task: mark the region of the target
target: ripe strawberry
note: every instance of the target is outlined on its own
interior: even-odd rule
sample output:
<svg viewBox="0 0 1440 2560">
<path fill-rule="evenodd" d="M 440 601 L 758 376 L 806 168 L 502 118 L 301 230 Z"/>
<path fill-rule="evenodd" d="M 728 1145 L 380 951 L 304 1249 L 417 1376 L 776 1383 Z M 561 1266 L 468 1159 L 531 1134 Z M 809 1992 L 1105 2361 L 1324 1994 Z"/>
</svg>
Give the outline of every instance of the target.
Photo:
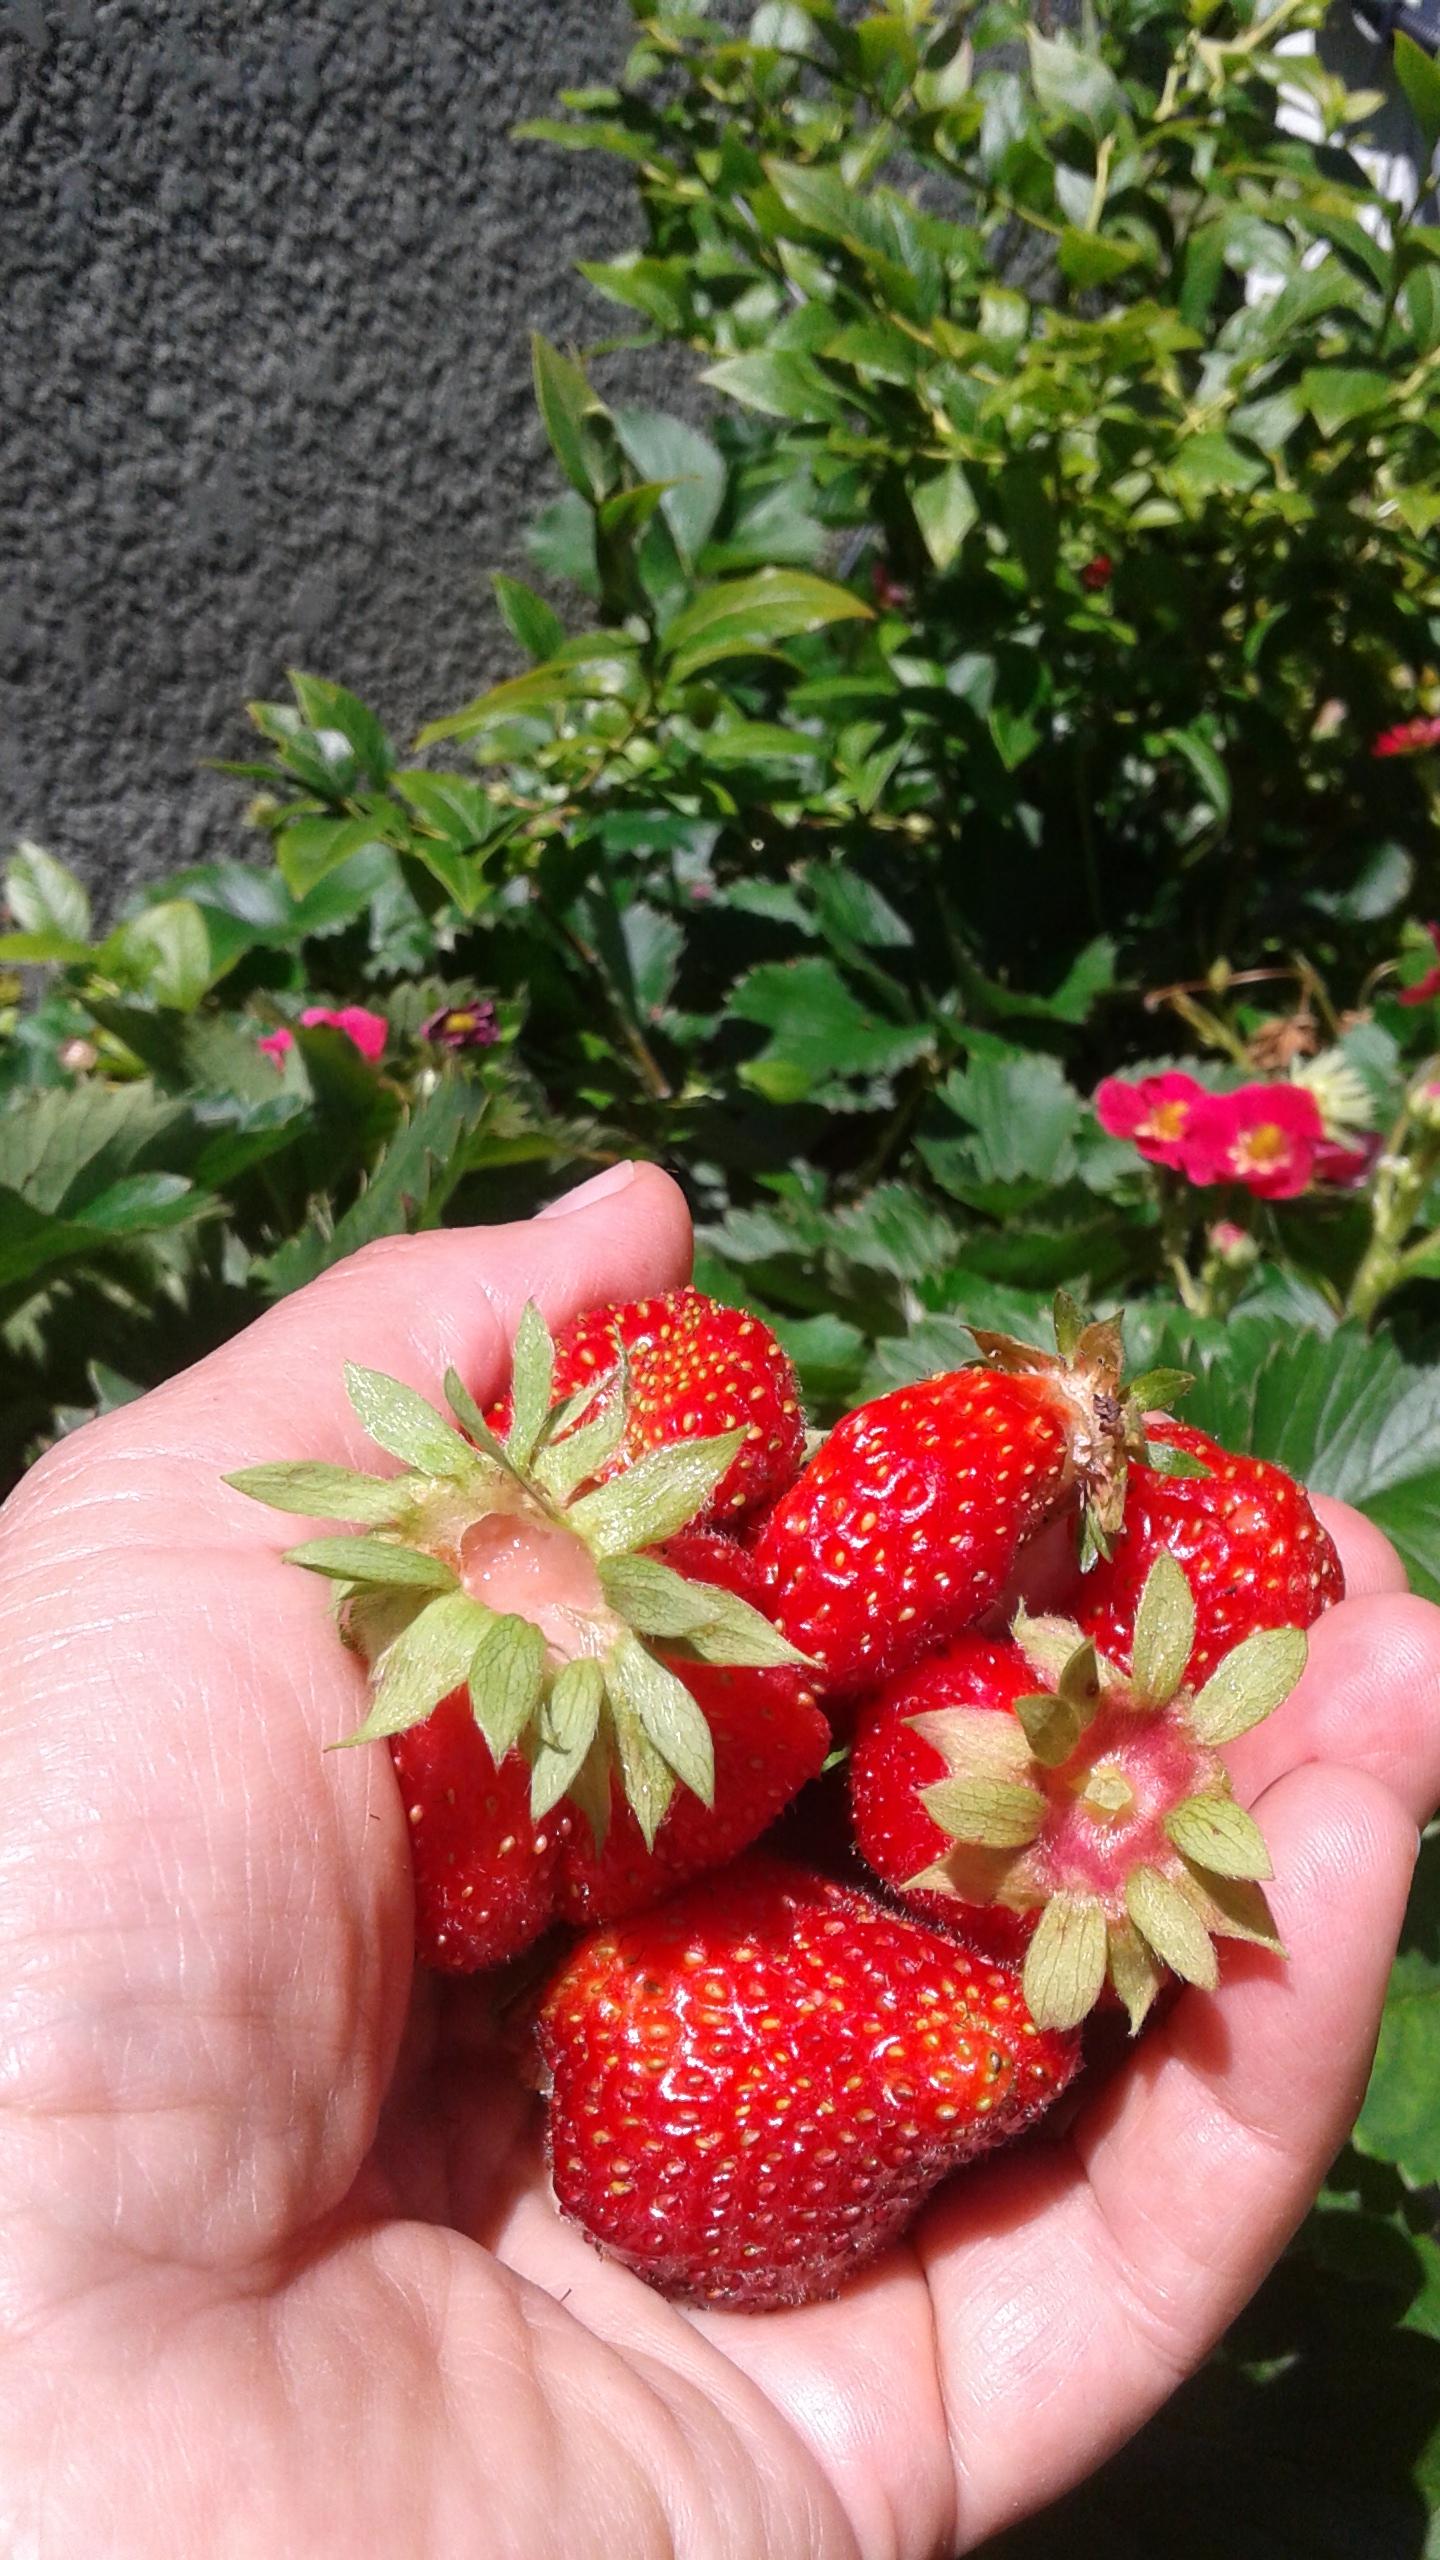
<svg viewBox="0 0 1440 2560">
<path fill-rule="evenodd" d="M 928 1718 L 959 1708 L 1013 1715 L 1018 1700 L 1033 1693 L 1036 1677 L 1018 1645 L 966 1634 L 947 1651 L 885 1687 L 863 1706 L 847 1770 L 855 1841 L 873 1872 L 894 1889 L 906 1888 L 917 1874 L 944 1858 L 951 1844 L 922 1801 L 924 1790 L 946 1778 L 948 1766 L 943 1747 L 928 1737 Z M 952 1892 L 906 1890 L 905 1906 L 986 1957 L 1009 1960 L 1023 1957 L 1037 1914 L 957 1902 Z"/>
<path fill-rule="evenodd" d="M 1149 1447 L 1174 1450 L 1208 1471 L 1205 1475 L 1165 1475 L 1150 1464 L 1137 1464 L 1131 1472 L 1125 1517 L 1109 1557 L 1087 1578 L 1080 1595 L 1079 1622 L 1098 1650 L 1123 1665 L 1142 1587 L 1158 1553 L 1169 1552 L 1183 1564 L 1197 1606 L 1196 1642 L 1185 1677 L 1200 1682 L 1231 1647 L 1257 1627 L 1306 1626 L 1345 1595 L 1343 1569 L 1329 1533 L 1321 1526 L 1302 1487 L 1271 1461 L 1227 1453 L 1206 1432 L 1168 1419 L 1147 1427 Z"/>
<path fill-rule="evenodd" d="M 1163 1552 L 1153 1563 L 1140 1597 L 1125 1675 L 1067 1620 L 1019 1614 L 1014 1636 L 1036 1685 L 1000 1714 L 994 1694 L 926 1709 L 909 1737 L 893 1691 L 880 1704 L 857 1790 L 883 1807 L 874 1829 L 876 1852 L 893 1884 L 928 1913 L 937 1894 L 950 1900 L 959 1931 L 991 1905 L 1031 1927 L 1022 1978 L 1030 2011 L 1046 2027 L 1073 2027 L 1090 2011 L 1107 1978 L 1139 2029 L 1167 1969 L 1194 1985 L 1216 1987 L 1215 1935 L 1277 1945 L 1261 1882 L 1273 1872 L 1262 1835 L 1233 1797 L 1221 1750 L 1272 1711 L 1291 1690 L 1306 1660 L 1305 1633 L 1293 1627 L 1257 1629 L 1220 1660 L 1198 1692 L 1182 1684 L 1196 1645 L 1196 1606 L 1181 1565 Z M 939 1855 L 900 1876 L 910 1845 L 930 1847 L 885 1800 L 898 1765 L 917 1741 L 944 1763 L 944 1777 L 920 1785 L 918 1803 L 942 1837 Z"/>
<path fill-rule="evenodd" d="M 743 1430 L 744 1442 L 699 1516 L 708 1520 L 734 1522 L 782 1492 L 798 1471 L 804 1452 L 805 1423 L 794 1367 L 761 1320 L 713 1301 L 691 1286 L 668 1294 L 582 1314 L 561 1330 L 555 1341 L 555 1393 L 565 1396 L 615 1372 L 615 1382 L 590 1408 L 591 1417 L 604 1413 L 620 1386 L 617 1363 L 621 1347 L 629 1357 L 629 1418 L 623 1439 L 596 1474 L 603 1482 L 640 1454 L 687 1438 Z M 511 1425 L 508 1394 L 485 1417 L 492 1431 L 502 1440 Z"/>
<path fill-rule="evenodd" d="M 291 1558 L 339 1583 L 342 1633 L 371 1666 L 374 1702 L 352 1741 L 389 1739 L 411 1827 L 419 1952 L 440 1968 L 465 1972 L 513 1956 L 559 1917 L 588 1921 L 628 1909 L 749 1844 L 822 1763 L 830 1736 L 798 1657 L 763 1613 L 758 1569 L 732 1539 L 686 1527 L 731 1472 L 745 1445 L 741 1429 L 644 1451 L 615 1474 L 610 1463 L 630 1433 L 626 1390 L 553 1399 L 553 1347 L 536 1310 L 528 1309 L 517 1342 L 509 1436 L 499 1444 L 452 1373 L 446 1390 L 463 1434 L 411 1390 L 371 1372 L 349 1372 L 351 1400 L 370 1434 L 410 1469 L 382 1479 L 308 1464 L 255 1469 L 232 1482 L 278 1508 L 365 1523 L 370 1534 L 312 1540 Z"/>
<path fill-rule="evenodd" d="M 1057 1310 L 1058 1355 L 976 1332 L 985 1364 L 898 1389 L 848 1415 L 758 1525 L 754 1540 L 777 1625 L 818 1666 L 827 1688 L 840 1699 L 875 1686 L 952 1641 L 998 1599 L 1024 1542 L 1072 1493 L 1079 1495 L 1096 1536 L 1117 1526 L 1128 1450 L 1143 1446 L 1136 1390 L 1120 1393 L 1121 1345 L 1116 1324 L 1085 1325 L 1064 1301 Z M 1157 1380 L 1136 1382 L 1153 1396 Z"/>
<path fill-rule="evenodd" d="M 1074 2074 L 1076 2039 L 1041 2033 L 1027 2015 L 1014 1972 L 981 1963 L 919 1923 L 805 1869 L 756 1853 L 652 1911 L 584 1939 L 562 1963 L 541 2003 L 537 2036 L 550 2083 L 548 2143 L 556 2200 L 596 2243 L 668 2294 L 759 2309 L 823 2298 L 903 2233 L 932 2189 L 950 2170 L 1031 2123 Z"/>
</svg>

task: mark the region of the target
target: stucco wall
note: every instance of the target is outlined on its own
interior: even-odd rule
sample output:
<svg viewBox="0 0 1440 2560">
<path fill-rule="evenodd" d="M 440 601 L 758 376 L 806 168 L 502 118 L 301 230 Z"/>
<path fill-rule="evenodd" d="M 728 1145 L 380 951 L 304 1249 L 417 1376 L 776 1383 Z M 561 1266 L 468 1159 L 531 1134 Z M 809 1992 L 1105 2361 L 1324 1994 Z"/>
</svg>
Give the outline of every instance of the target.
<svg viewBox="0 0 1440 2560">
<path fill-rule="evenodd" d="M 558 88 L 612 75 L 633 22 L 620 0 L 9 0 L 0 12 L 0 408 L 0 836 L 33 833 L 111 888 L 233 837 L 236 785 L 196 770 L 200 757 L 247 752 L 240 702 L 298 662 L 354 683 L 399 727 L 477 688 L 503 639 L 489 601 L 488 568 L 519 565 L 519 531 L 546 483 L 528 382 L 526 332 L 599 334 L 602 308 L 570 268 L 626 235 L 628 200 L 609 164 L 511 143 L 513 122 L 548 107 Z"/>
</svg>

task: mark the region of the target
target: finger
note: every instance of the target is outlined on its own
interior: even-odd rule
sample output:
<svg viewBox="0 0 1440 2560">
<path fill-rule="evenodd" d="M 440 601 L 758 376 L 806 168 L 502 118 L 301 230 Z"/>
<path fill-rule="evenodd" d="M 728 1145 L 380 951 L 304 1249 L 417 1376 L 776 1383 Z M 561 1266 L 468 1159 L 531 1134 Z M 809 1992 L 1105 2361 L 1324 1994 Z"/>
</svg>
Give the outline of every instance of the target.
<svg viewBox="0 0 1440 2560">
<path fill-rule="evenodd" d="M 452 1229 L 372 1243 L 263 1315 L 238 1338 L 134 1405 L 72 1436 L 29 1478 L 20 1498 L 26 1508 L 40 1491 L 49 1511 L 66 1484 L 83 1482 L 100 1457 L 119 1451 L 129 1481 L 168 1499 L 213 1499 L 217 1520 L 252 1538 L 260 1515 L 220 1486 L 221 1474 L 269 1459 L 303 1456 L 366 1465 L 375 1455 L 345 1397 L 345 1362 L 387 1371 L 435 1398 L 447 1367 L 453 1364 L 482 1406 L 502 1389 L 519 1314 L 532 1297 L 554 1327 L 587 1307 L 631 1299 L 677 1286 L 690 1270 L 689 1215 L 677 1186 L 655 1166 L 610 1167 L 602 1189 L 581 1192 L 540 1218 L 489 1228 Z"/>
<path fill-rule="evenodd" d="M 1048 2153 L 1042 2147 L 960 2185 L 922 2230 L 962 2486 L 966 2547 L 1014 2516 L 1013 2485 L 1022 2450 L 1029 2501 L 1041 2506 L 1106 2458 L 1203 2358 L 1297 2226 L 1360 2104 L 1416 1850 L 1416 1829 L 1386 1789 L 1370 1778 L 1313 1767 L 1294 1772 L 1272 1789 L 1260 1808 L 1278 1865 L 1273 1900 L 1290 1956 L 1286 1965 L 1256 1950 L 1227 1947 L 1220 1993 L 1188 1992 L 1078 2124 L 1071 2144 Z"/>
<path fill-rule="evenodd" d="M 1275 1712 L 1227 1753 L 1238 1794 L 1249 1803 L 1287 1770 L 1315 1760 L 1366 1772 L 1387 1786 L 1417 1823 L 1427 1822 L 1440 1800 L 1440 1608 L 1409 1593 L 1382 1593 L 1347 1601 L 1323 1616 L 1309 1632 L 1309 1660 L 1301 1683 Z"/>
<path fill-rule="evenodd" d="M 1334 1540 L 1344 1569 L 1346 1594 L 1351 1598 L 1384 1591 L 1404 1591 L 1409 1587 L 1406 1568 L 1391 1542 L 1371 1520 L 1348 1504 L 1312 1492 L 1310 1498 L 1319 1519 Z"/>
</svg>

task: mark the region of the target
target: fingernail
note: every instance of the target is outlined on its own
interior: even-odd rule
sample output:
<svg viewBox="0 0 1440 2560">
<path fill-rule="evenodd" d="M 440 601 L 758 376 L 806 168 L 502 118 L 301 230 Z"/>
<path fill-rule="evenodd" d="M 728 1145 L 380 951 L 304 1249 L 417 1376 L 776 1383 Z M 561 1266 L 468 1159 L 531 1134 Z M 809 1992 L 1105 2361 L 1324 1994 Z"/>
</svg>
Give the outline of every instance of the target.
<svg viewBox="0 0 1440 2560">
<path fill-rule="evenodd" d="M 588 1208 L 599 1200 L 612 1196 L 627 1187 L 635 1178 L 638 1168 L 633 1162 L 625 1161 L 611 1166 L 588 1178 L 556 1201 L 549 1203 L 536 1214 L 541 1219 L 559 1218 Z"/>
</svg>

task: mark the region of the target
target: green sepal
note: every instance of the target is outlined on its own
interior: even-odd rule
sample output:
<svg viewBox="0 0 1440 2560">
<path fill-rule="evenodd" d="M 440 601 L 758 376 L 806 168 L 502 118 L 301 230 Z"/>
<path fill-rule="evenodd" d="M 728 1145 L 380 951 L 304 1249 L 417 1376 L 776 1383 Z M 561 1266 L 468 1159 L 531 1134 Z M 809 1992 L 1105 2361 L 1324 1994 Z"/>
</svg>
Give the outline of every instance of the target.
<svg viewBox="0 0 1440 2560">
<path fill-rule="evenodd" d="M 1143 1411 L 1168 1411 L 1171 1405 L 1183 1399 L 1195 1385 L 1194 1374 L 1175 1367 L 1155 1367 L 1126 1381 L 1126 1401 Z"/>
<path fill-rule="evenodd" d="M 449 1426 L 422 1394 L 385 1374 L 347 1363 L 344 1372 L 347 1396 L 368 1437 L 422 1475 L 462 1481 L 472 1474 L 476 1459 L 463 1438 Z"/>
<path fill-rule="evenodd" d="M 517 1474 L 503 1446 L 486 1423 L 474 1398 L 453 1366 L 446 1369 L 443 1383 L 444 1393 L 452 1411 L 481 1454 L 513 1478 Z"/>
<path fill-rule="evenodd" d="M 1044 1801 L 1033 1786 L 977 1773 L 963 1777 L 949 1777 L 921 1790 L 919 1799 L 937 1826 L 954 1840 L 996 1850 L 1022 1848 L 1035 1839 L 1044 1819 Z"/>
<path fill-rule="evenodd" d="M 1132 2036 L 1138 2033 L 1150 2011 L 1163 1979 L 1163 1971 L 1131 1921 L 1109 1923 L 1107 1930 L 1107 1970 L 1110 1981 L 1127 2013 Z"/>
<path fill-rule="evenodd" d="M 370 1710 L 359 1728 L 343 1739 L 346 1745 L 366 1743 L 403 1732 L 424 1721 L 442 1699 L 465 1684 L 475 1652 L 490 1623 L 489 1613 L 462 1592 L 453 1591 L 429 1603 L 397 1636 L 382 1659 L 379 1680 Z"/>
<path fill-rule="evenodd" d="M 546 1644 L 538 1626 L 514 1614 L 490 1616 L 468 1669 L 472 1711 L 497 1768 L 530 1725 L 541 1696 L 546 1666 Z"/>
<path fill-rule="evenodd" d="M 636 1636 L 627 1632 L 616 1639 L 604 1658 L 605 1683 L 614 1709 L 627 1708 L 670 1770 L 706 1805 L 714 1804 L 714 1745 L 707 1721 L 689 1690 Z"/>
<path fill-rule="evenodd" d="M 446 1563 L 426 1551 L 377 1536 L 368 1538 L 332 1537 L 308 1542 L 286 1551 L 285 1561 L 325 1576 L 360 1586 L 394 1586 L 446 1590 L 455 1588 L 456 1576 Z"/>
<path fill-rule="evenodd" d="M 903 1890 L 933 1892 L 975 1908 L 996 1904 L 1012 1909 L 1033 1908 L 1041 1897 L 1017 1881 L 1021 1852 L 989 1849 L 973 1843 L 951 1842 L 943 1855 L 905 1881 Z"/>
<path fill-rule="evenodd" d="M 390 1525 L 407 1511 L 413 1487 L 409 1477 L 379 1477 L 329 1464 L 302 1461 L 265 1464 L 241 1470 L 224 1478 L 226 1485 L 276 1510 L 303 1516 L 351 1521 L 376 1526 Z"/>
<path fill-rule="evenodd" d="M 1215 1748 L 1229 1744 L 1259 1724 L 1289 1696 L 1304 1670 L 1308 1651 L 1305 1633 L 1297 1627 L 1256 1630 L 1224 1657 L 1199 1692 L 1189 1710 L 1190 1727 L 1200 1741 Z"/>
<path fill-rule="evenodd" d="M 1056 1615 L 1032 1615 L 1021 1605 L 1012 1624 L 1012 1637 L 1028 1663 L 1042 1681 L 1057 1689 L 1069 1664 L 1086 1642 L 1078 1625 L 1072 1620 Z"/>
<path fill-rule="evenodd" d="M 807 1661 L 759 1611 L 738 1596 L 714 1585 L 688 1580 L 653 1556 L 644 1554 L 608 1558 L 599 1569 L 600 1585 L 612 1607 L 641 1635 L 685 1644 L 699 1659 L 722 1665 L 756 1668 L 804 1666 Z"/>
<path fill-rule="evenodd" d="M 1195 1642 L 1196 1608 L 1191 1586 L 1178 1560 L 1164 1551 L 1154 1561 L 1141 1592 L 1133 1634 L 1131 1686 L 1136 1703 L 1158 1708 L 1169 1703 L 1180 1687 Z"/>
<path fill-rule="evenodd" d="M 1163 1442 L 1146 1438 L 1141 1455 L 1152 1472 L 1167 1478 L 1205 1480 L 1211 1477 L 1213 1470 L 1192 1453 Z"/>
<path fill-rule="evenodd" d="M 1033 1757 L 1045 1767 L 1057 1768 L 1072 1756 L 1092 1717 L 1075 1703 L 1046 1690 L 1016 1699 L 1014 1711 L 1026 1735 Z"/>
<path fill-rule="evenodd" d="M 654 1841 L 674 1793 L 676 1775 L 649 1738 L 635 1711 L 614 1690 L 614 1683 L 608 1681 L 610 1717 L 620 1764 L 622 1787 L 648 1851 L 653 1849 Z"/>
<path fill-rule="evenodd" d="M 541 1702 L 538 1721 L 538 1740 L 531 1771 L 531 1814 L 537 1821 L 550 1811 L 569 1788 L 597 1737 L 605 1691 L 604 1676 L 598 1659 L 582 1656 L 559 1669 Z"/>
<path fill-rule="evenodd" d="M 1213 1935 L 1256 1945 L 1283 1958 L 1286 1953 L 1261 1884 L 1253 1880 L 1228 1878 L 1194 1866 L 1181 1855 L 1186 1871 L 1183 1889 L 1208 1931 Z"/>
<path fill-rule="evenodd" d="M 743 1444 L 744 1432 L 737 1430 L 719 1436 L 685 1440 L 644 1455 L 621 1474 L 570 1506 L 565 1523 L 583 1536 L 600 1560 L 637 1548 L 662 1544 L 688 1525 L 722 1479 Z"/>
<path fill-rule="evenodd" d="M 554 1369 L 554 1343 L 536 1302 L 529 1301 L 522 1312 L 513 1349 L 511 1387 L 512 1419 L 505 1445 L 506 1458 L 517 1470 L 524 1471 L 530 1463 L 551 1409 Z"/>
<path fill-rule="evenodd" d="M 1057 1289 L 1053 1303 L 1052 1316 L 1057 1352 L 1062 1360 L 1070 1362 L 1089 1322 L 1085 1312 L 1071 1294 L 1063 1289 Z"/>
<path fill-rule="evenodd" d="M 575 1769 L 567 1784 L 568 1799 L 586 1820 L 597 1856 L 603 1852 L 611 1819 L 613 1796 L 613 1762 L 610 1744 L 614 1736 L 613 1720 L 607 1713 L 602 1716 L 601 1732 L 590 1751 Z"/>
<path fill-rule="evenodd" d="M 1213 1991 L 1218 1982 L 1218 1963 L 1210 1934 L 1192 1899 L 1178 1884 L 1151 1865 L 1141 1865 L 1126 1879 L 1125 1905 L 1131 1921 L 1155 1956 L 1184 1980 L 1200 1988 Z"/>
<path fill-rule="evenodd" d="M 1175 1847 L 1195 1866 L 1222 1878 L 1262 1881 L 1272 1878 L 1274 1870 L 1263 1834 L 1251 1816 L 1233 1798 L 1201 1794 L 1177 1804 L 1165 1818 L 1164 1829 Z"/>
<path fill-rule="evenodd" d="M 1061 2030 L 1076 2027 L 1092 2010 L 1105 1978 L 1107 1955 L 1107 1927 L 1100 1903 L 1090 1896 L 1057 1892 L 1044 1909 L 1026 1953 L 1022 1979 L 1026 2002 L 1038 2027 Z"/>
<path fill-rule="evenodd" d="M 547 1435 L 534 1462 L 534 1475 L 555 1501 L 566 1504 L 581 1485 L 598 1475 L 621 1445 L 628 1418 L 629 1366 L 622 1349 L 618 1383 L 606 1408 L 594 1418 L 575 1427 L 560 1425 Z M 612 1372 L 585 1392 L 584 1403 L 586 1409 L 618 1373 Z"/>
</svg>

